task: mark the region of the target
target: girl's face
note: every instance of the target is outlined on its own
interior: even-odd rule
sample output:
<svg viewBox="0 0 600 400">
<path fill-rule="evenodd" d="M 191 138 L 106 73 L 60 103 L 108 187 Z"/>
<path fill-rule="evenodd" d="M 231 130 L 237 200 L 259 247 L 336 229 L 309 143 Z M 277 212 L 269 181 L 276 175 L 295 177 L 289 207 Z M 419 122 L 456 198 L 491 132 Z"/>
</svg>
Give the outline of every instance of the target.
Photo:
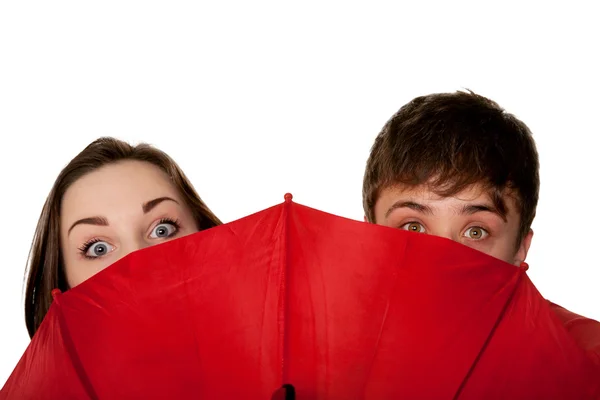
<svg viewBox="0 0 600 400">
<path fill-rule="evenodd" d="M 70 287 L 74 287 L 121 258 L 134 251 L 199 231 L 191 212 L 166 174 L 157 167 L 149 163 L 137 161 L 124 161 L 103 167 L 82 177 L 69 187 L 63 197 L 60 220 L 61 232 L 61 249 L 66 277 Z"/>
</svg>

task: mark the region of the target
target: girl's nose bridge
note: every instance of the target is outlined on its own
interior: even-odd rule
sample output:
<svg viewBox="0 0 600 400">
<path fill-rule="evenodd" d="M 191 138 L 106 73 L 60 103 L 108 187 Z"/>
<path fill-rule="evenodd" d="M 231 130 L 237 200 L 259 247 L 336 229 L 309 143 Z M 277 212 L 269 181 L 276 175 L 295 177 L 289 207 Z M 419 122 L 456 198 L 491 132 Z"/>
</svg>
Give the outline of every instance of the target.
<svg viewBox="0 0 600 400">
<path fill-rule="evenodd" d="M 143 249 L 152 245 L 151 243 L 150 243 L 142 237 L 130 237 L 127 241 L 127 243 L 123 245 L 124 254 L 122 255 L 126 255 L 135 251 Z"/>
</svg>

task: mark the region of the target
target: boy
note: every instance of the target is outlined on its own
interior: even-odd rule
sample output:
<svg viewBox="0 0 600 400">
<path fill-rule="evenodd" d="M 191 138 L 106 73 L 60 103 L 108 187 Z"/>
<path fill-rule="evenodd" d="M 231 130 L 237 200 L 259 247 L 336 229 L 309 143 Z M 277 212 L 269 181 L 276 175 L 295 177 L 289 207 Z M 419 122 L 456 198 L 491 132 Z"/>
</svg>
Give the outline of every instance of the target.
<svg viewBox="0 0 600 400">
<path fill-rule="evenodd" d="M 539 190 L 539 164 L 537 150 L 530 131 L 526 125 L 491 100 L 471 92 L 455 92 L 417 97 L 400 109 L 386 124 L 375 140 L 367 163 L 363 184 L 363 205 L 367 222 L 449 238 L 512 264 L 519 265 L 524 262 L 533 236 L 531 225 L 535 215 Z M 580 316 L 551 303 L 552 308 L 567 329 L 581 346 L 600 355 L 600 323 Z"/>
</svg>

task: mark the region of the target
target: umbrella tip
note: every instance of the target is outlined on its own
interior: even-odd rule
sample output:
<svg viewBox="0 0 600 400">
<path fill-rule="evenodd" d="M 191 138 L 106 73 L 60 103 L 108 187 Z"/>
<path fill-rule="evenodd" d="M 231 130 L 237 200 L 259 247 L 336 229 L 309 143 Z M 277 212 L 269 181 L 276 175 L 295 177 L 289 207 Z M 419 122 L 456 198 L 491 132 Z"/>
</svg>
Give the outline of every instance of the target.
<svg viewBox="0 0 600 400">
<path fill-rule="evenodd" d="M 286 193 L 284 196 L 284 198 L 285 202 L 289 203 L 293 199 L 293 195 L 290 193 Z"/>
<path fill-rule="evenodd" d="M 60 289 L 53 289 L 51 292 L 52 298 L 55 299 L 62 293 Z"/>
<path fill-rule="evenodd" d="M 526 271 L 530 268 L 529 267 L 528 263 L 524 262 L 521 262 L 520 267 L 525 271 Z"/>
</svg>

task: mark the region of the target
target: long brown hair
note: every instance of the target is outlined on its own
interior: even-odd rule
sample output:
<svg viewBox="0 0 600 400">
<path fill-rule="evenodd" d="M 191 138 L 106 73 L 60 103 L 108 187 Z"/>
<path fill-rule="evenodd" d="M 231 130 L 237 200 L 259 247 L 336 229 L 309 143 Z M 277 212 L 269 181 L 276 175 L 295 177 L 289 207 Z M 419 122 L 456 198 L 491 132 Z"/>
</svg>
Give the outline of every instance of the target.
<svg viewBox="0 0 600 400">
<path fill-rule="evenodd" d="M 34 235 L 28 261 L 25 297 L 25 319 L 30 338 L 34 335 L 47 312 L 52 301 L 51 291 L 56 288 L 64 291 L 68 289 L 62 258 L 60 242 L 60 218 L 61 202 L 66 191 L 72 184 L 83 176 L 106 165 L 125 160 L 136 160 L 150 163 L 158 167 L 168 175 L 192 212 L 199 230 L 209 229 L 222 223 L 205 204 L 178 165 L 165 153 L 145 143 L 134 146 L 115 138 L 103 137 L 91 143 L 73 159 L 59 174 L 51 190 L 43 207 Z"/>
</svg>

